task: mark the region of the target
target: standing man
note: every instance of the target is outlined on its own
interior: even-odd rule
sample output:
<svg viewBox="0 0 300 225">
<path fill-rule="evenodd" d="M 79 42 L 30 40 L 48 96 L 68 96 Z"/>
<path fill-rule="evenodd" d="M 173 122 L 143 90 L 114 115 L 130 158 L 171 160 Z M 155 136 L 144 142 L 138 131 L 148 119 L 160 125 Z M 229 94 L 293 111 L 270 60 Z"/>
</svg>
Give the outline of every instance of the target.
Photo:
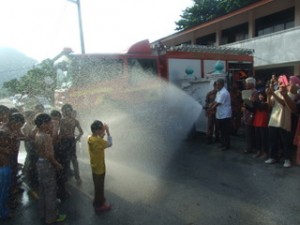
<svg viewBox="0 0 300 225">
<path fill-rule="evenodd" d="M 232 118 L 231 99 L 230 94 L 226 88 L 224 87 L 225 83 L 224 79 L 218 79 L 216 82 L 217 93 L 215 101 L 214 101 L 208 111 L 216 109 L 216 118 L 219 125 L 221 136 L 221 145 L 222 151 L 227 151 L 230 147 L 230 133 L 231 129 L 230 126 L 231 116 Z"/>
<path fill-rule="evenodd" d="M 255 140 L 255 129 L 253 125 L 253 121 L 255 109 L 254 105 L 258 102 L 258 92 L 255 87 L 256 87 L 256 79 L 252 77 L 248 77 L 245 81 L 245 87 L 248 92 L 249 90 L 251 94 L 248 99 L 243 99 L 243 105 L 242 109 L 243 113 L 243 121 L 245 126 L 245 130 L 246 146 L 244 150 L 244 153 L 252 153 L 256 146 L 255 145 L 256 141 Z"/>
</svg>

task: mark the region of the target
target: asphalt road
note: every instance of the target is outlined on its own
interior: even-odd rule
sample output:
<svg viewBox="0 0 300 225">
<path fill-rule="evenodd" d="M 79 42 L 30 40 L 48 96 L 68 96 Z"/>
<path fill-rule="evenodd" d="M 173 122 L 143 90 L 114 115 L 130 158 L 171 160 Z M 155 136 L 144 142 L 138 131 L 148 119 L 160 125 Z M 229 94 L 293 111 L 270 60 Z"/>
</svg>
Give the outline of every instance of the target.
<svg viewBox="0 0 300 225">
<path fill-rule="evenodd" d="M 194 141 L 183 141 L 165 165 L 155 166 L 156 162 L 151 162 L 153 169 L 136 164 L 130 165 L 127 160 L 123 161 L 114 161 L 112 152 L 107 152 L 107 174 L 105 190 L 107 199 L 113 206 L 110 212 L 96 214 L 91 205 L 93 193 L 93 189 L 86 149 L 79 149 L 78 154 L 83 182 L 81 186 L 76 186 L 75 181 L 70 179 L 68 187 L 73 196 L 60 205 L 61 210 L 67 213 L 67 220 L 61 224 L 72 225 L 105 224 L 132 225 L 138 224 L 173 225 L 283 225 L 295 225 L 300 224 L 299 212 L 300 208 L 298 196 L 300 189 L 299 181 L 300 171 L 298 166 L 286 169 L 281 164 L 269 165 L 264 164 L 262 159 L 255 159 L 250 155 L 244 154 L 240 151 L 243 145 L 243 137 L 233 137 L 232 149 L 225 152 L 220 151 L 216 144 L 206 146 L 203 135 L 198 135 Z M 26 225 L 31 224 L 43 224 L 38 218 L 36 206 L 38 201 L 26 192 L 20 198 L 23 203 L 17 210 L 15 218 L 2 224 Z M 161 160 L 156 161 L 161 164 Z"/>
<path fill-rule="evenodd" d="M 79 118 L 85 130 L 85 135 L 82 139 L 81 148 L 78 144 L 78 155 L 81 175 L 83 182 L 81 186 L 77 186 L 74 179 L 69 180 L 68 188 L 73 196 L 60 204 L 59 208 L 67 214 L 67 220 L 60 224 L 71 225 L 87 225 L 91 224 L 114 225 L 245 225 L 300 225 L 299 211 L 300 205 L 298 197 L 300 190 L 300 167 L 295 165 L 291 168 L 283 168 L 282 163 L 273 165 L 265 165 L 262 159 L 254 159 L 251 155 L 242 153 L 244 142 L 242 133 L 238 136 L 232 137 L 232 150 L 221 152 L 217 144 L 205 145 L 205 136 L 198 134 L 194 140 L 186 141 L 187 134 L 191 128 L 200 108 L 194 103 L 184 99 L 179 102 L 172 94 L 173 102 L 163 100 L 163 104 L 147 104 L 137 107 L 133 104 L 123 108 L 110 105 L 94 110 L 95 114 L 79 112 Z M 107 169 L 105 190 L 107 201 L 113 205 L 111 212 L 96 214 L 92 207 L 93 187 L 86 143 L 86 136 L 89 132 L 89 124 L 95 119 L 100 119 L 109 124 L 114 142 L 113 147 L 106 150 L 106 163 Z M 40 220 L 37 213 L 37 200 L 28 190 L 20 196 L 20 205 L 17 209 L 15 218 L 0 224 L 14 225 L 43 224 Z M 24 160 L 25 152 L 21 147 L 20 161 Z"/>
</svg>

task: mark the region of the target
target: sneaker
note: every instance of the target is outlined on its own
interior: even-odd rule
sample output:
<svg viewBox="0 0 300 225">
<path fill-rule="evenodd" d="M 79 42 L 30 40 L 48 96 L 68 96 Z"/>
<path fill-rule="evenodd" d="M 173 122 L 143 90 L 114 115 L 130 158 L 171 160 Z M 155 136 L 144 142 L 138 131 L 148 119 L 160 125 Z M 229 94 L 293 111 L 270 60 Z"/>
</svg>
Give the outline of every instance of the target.
<svg viewBox="0 0 300 225">
<path fill-rule="evenodd" d="M 276 160 L 272 158 L 270 158 L 266 160 L 265 163 L 268 164 L 272 164 L 276 162 Z"/>
<path fill-rule="evenodd" d="M 291 167 L 291 161 L 289 160 L 284 160 L 283 168 L 284 166 L 284 168 L 288 168 Z"/>
<path fill-rule="evenodd" d="M 101 212 L 108 211 L 111 209 L 111 205 L 106 203 L 105 203 L 99 207 L 95 207 L 95 211 L 97 212 Z"/>
<path fill-rule="evenodd" d="M 52 224 L 62 222 L 66 219 L 66 215 L 64 214 L 58 214 L 56 220 L 50 222 L 46 221 L 46 224 Z"/>
</svg>

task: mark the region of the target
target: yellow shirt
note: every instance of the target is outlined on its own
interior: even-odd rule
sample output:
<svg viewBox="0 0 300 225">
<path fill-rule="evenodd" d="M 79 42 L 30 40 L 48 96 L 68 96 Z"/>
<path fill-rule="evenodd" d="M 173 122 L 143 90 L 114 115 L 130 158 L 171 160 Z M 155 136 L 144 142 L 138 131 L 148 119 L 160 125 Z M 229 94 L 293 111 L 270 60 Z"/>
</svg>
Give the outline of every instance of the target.
<svg viewBox="0 0 300 225">
<path fill-rule="evenodd" d="M 88 137 L 88 147 L 89 151 L 91 168 L 93 173 L 98 175 L 106 173 L 105 172 L 105 156 L 104 152 L 105 148 L 109 147 L 112 145 L 107 141 L 102 138 L 103 137 L 97 136 L 92 136 Z"/>
</svg>

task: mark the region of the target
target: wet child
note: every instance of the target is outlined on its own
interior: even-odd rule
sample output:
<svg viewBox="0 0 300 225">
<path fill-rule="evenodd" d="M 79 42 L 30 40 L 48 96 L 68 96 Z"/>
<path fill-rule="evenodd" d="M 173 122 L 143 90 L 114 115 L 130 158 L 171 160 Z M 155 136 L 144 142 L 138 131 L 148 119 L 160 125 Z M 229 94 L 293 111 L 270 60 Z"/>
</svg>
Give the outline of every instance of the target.
<svg viewBox="0 0 300 225">
<path fill-rule="evenodd" d="M 10 109 L 4 105 L 0 105 L 0 125 L 2 125 L 8 121 L 10 113 Z"/>
<path fill-rule="evenodd" d="M 55 159 L 61 164 L 64 165 L 65 157 L 64 159 L 64 154 L 60 154 L 60 142 L 58 134 L 59 134 L 60 125 L 60 121 L 62 116 L 59 110 L 52 110 L 50 113 L 52 125 L 52 137 L 54 152 Z M 57 198 L 61 200 L 65 200 L 69 195 L 70 194 L 66 191 L 65 184 L 65 180 L 64 170 L 62 169 L 63 170 L 58 170 L 56 174 L 57 190 Z"/>
<path fill-rule="evenodd" d="M 91 125 L 92 135 L 87 138 L 88 146 L 90 158 L 90 161 L 92 173 L 94 185 L 94 193 L 95 191 L 93 205 L 96 212 L 101 212 L 106 211 L 111 209 L 111 205 L 107 204 L 104 195 L 104 185 L 106 169 L 105 164 L 105 157 L 104 150 L 107 148 L 112 146 L 112 138 L 110 135 L 109 129 L 107 125 L 96 119 Z M 107 135 L 107 140 L 103 140 L 106 133 Z"/>
<path fill-rule="evenodd" d="M 11 177 L 9 202 L 9 206 L 12 208 L 16 208 L 18 203 L 17 200 L 17 194 L 21 192 L 24 189 L 21 189 L 18 185 L 17 181 L 18 165 L 18 158 L 20 143 L 21 140 L 24 140 L 24 136 L 21 132 L 21 128 L 24 124 L 25 120 L 23 115 L 20 113 L 14 113 L 9 115 L 8 120 L 8 121 L 1 126 L 1 129 L 10 134 L 11 140 L 10 150 L 9 157 L 9 165 L 11 168 Z"/>
<path fill-rule="evenodd" d="M 12 215 L 9 208 L 8 207 L 8 202 L 9 192 L 11 184 L 11 175 L 12 171 L 10 163 L 11 143 L 12 142 L 10 134 L 7 130 L 0 128 L 0 221 L 8 219 L 12 217 Z"/>
<path fill-rule="evenodd" d="M 52 127 L 51 116 L 45 113 L 42 113 L 37 115 L 34 121 L 37 127 L 37 132 L 35 136 L 35 143 L 37 148 L 37 152 L 39 157 L 37 163 L 37 167 L 39 183 L 39 210 L 40 218 L 45 220 L 46 224 L 52 224 L 57 222 L 61 222 L 65 220 L 66 216 L 65 214 L 58 214 L 57 210 L 56 199 L 56 171 L 54 170 L 59 170 L 63 168 L 61 164 L 55 159 L 54 154 L 52 136 Z"/>
<path fill-rule="evenodd" d="M 73 107 L 69 104 L 64 104 L 61 109 L 62 114 L 62 118 L 60 122 L 59 139 L 60 137 L 60 152 L 65 161 L 63 164 L 66 176 L 70 174 L 70 167 L 71 159 L 75 157 L 77 163 L 76 149 L 76 142 L 80 140 L 81 136 L 83 135 L 83 131 L 81 127 L 80 122 L 76 119 L 74 117 L 74 112 Z M 81 182 L 81 180 L 79 172 L 79 168 L 78 164 L 74 163 L 76 164 L 73 164 L 74 168 L 74 175 L 77 182 L 79 185 Z M 77 136 L 75 135 L 75 131 L 77 128 L 78 132 Z"/>
<path fill-rule="evenodd" d="M 24 112 L 25 122 L 24 126 L 22 128 L 22 133 L 24 134 L 25 138 L 24 145 L 26 153 L 26 156 L 23 168 L 23 173 L 25 177 L 27 183 L 31 189 L 36 190 L 37 190 L 38 186 L 38 181 L 37 177 L 36 164 L 38 158 L 34 142 L 35 128 L 34 120 L 35 116 L 35 112 L 30 110 Z"/>
<path fill-rule="evenodd" d="M 10 156 L 9 157 L 10 151 L 10 146 L 11 145 L 6 142 L 10 141 L 10 136 L 8 132 L 6 132 L 1 129 L 0 132 L 0 219 L 7 219 L 9 214 L 9 210 L 7 206 L 7 202 L 8 198 L 11 179 L 11 166 L 9 162 Z M 9 118 L 10 113 L 10 109 L 4 105 L 0 105 L 0 126 L 3 126 L 3 124 L 7 123 Z"/>
</svg>

